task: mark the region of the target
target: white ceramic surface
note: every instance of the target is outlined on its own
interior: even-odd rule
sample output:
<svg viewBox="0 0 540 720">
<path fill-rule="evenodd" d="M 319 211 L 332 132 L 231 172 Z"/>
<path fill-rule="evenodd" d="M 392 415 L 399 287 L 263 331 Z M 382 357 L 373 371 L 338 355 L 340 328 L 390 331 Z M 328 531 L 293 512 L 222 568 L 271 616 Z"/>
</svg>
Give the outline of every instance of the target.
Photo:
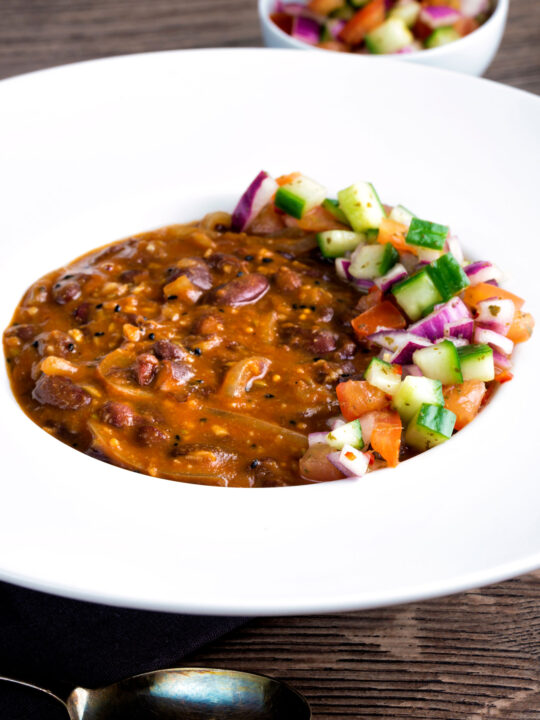
<svg viewBox="0 0 540 720">
<path fill-rule="evenodd" d="M 438 48 L 411 53 L 388 56 L 374 56 L 380 61 L 385 61 L 390 58 L 406 62 L 418 63 L 477 76 L 482 75 L 491 63 L 499 47 L 505 28 L 509 4 L 509 0 L 498 0 L 496 9 L 490 18 L 479 29 L 462 39 Z M 272 48 L 309 50 L 327 54 L 330 52 L 300 41 L 290 36 L 278 28 L 268 17 L 275 5 L 275 0 L 257 0 L 262 33 L 265 45 Z"/>
<path fill-rule="evenodd" d="M 423 216 L 452 225 L 474 258 L 493 260 L 509 273 L 508 287 L 523 294 L 531 311 L 540 319 L 538 216 L 540 98 L 494 84 L 421 66 L 328 54 L 247 49 L 173 52 L 102 60 L 32 74 L 0 83 L 0 237 L 3 274 L 0 286 L 0 326 L 5 328 L 24 289 L 40 275 L 105 242 L 168 223 L 193 219 L 214 208 L 228 209 L 261 167 L 275 174 L 298 169 L 326 183 L 332 192 L 361 178 L 373 181 L 385 202 L 401 202 Z M 538 367 L 539 333 L 516 353 L 515 380 L 503 386 L 484 413 L 449 442 L 393 469 L 371 474 L 361 481 L 272 489 L 231 489 L 200 487 L 151 478 L 100 463 L 61 444 L 31 422 L 15 404 L 3 369 L 0 378 L 0 578 L 66 595 L 131 606 L 206 613 L 298 613 L 368 607 L 456 591 L 507 577 L 540 566 L 540 472 L 538 466 Z M 349 92 L 362 76 L 362 94 Z M 331 104 L 320 88 L 332 88 Z M 302 82 L 282 82 L 293 75 Z"/>
</svg>

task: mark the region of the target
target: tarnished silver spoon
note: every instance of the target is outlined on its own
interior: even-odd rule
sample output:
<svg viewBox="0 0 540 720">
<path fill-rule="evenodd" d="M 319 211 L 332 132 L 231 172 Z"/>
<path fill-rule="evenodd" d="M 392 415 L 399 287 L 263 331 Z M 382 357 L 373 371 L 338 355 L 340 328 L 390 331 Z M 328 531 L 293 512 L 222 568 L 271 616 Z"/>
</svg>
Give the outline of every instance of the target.
<svg viewBox="0 0 540 720">
<path fill-rule="evenodd" d="M 65 699 L 50 691 L 28 683 L 5 677 L 0 677 L 4 681 L 28 687 L 47 694 L 63 704 L 72 720 L 310 720 L 312 714 L 305 698 L 284 683 L 268 677 L 238 671 L 204 668 L 173 668 L 137 675 L 99 689 L 75 688 Z"/>
</svg>

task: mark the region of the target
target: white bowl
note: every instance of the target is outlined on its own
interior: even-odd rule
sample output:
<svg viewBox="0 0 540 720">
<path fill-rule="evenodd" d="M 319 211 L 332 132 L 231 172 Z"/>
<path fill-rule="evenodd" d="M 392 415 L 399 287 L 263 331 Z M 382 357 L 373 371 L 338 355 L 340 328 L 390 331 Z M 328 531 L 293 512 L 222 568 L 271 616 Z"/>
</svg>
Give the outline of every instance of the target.
<svg viewBox="0 0 540 720">
<path fill-rule="evenodd" d="M 5 328 L 24 289 L 44 273 L 100 244 L 160 225 L 194 219 L 213 209 L 231 210 L 240 193 L 262 167 L 274 175 L 298 169 L 326 184 L 331 193 L 361 178 L 372 180 L 386 203 L 402 203 L 422 216 L 450 224 L 472 258 L 492 260 L 508 275 L 507 287 L 527 299 L 526 309 L 540 319 L 538 217 L 540 97 L 465 75 L 367 57 L 261 49 L 168 52 L 100 60 L 31 74 L 0 82 L 0 248 L 3 272 L 0 287 L 0 327 Z M 538 425 L 540 333 L 539 329 L 516 353 L 513 381 L 502 386 L 484 412 L 450 441 L 391 469 L 380 470 L 361 479 L 282 488 L 228 488 L 188 485 L 142 475 L 96 461 L 56 440 L 33 423 L 17 405 L 0 366 L 0 579 L 77 597 L 125 605 L 199 613 L 279 614 L 364 608 L 458 591 L 540 567 L 540 488 L 538 464 Z M 275 82 L 285 71 L 294 82 Z M 361 76 L 362 93 L 350 92 Z M 408 109 L 396 119 L 396 107 Z"/>
<path fill-rule="evenodd" d="M 509 0 L 498 0 L 495 10 L 488 20 L 479 28 L 469 35 L 459 40 L 440 47 L 411 53 L 373 56 L 386 61 L 389 57 L 402 61 L 425 64 L 477 76 L 483 75 L 497 53 L 505 28 L 509 4 Z M 269 17 L 276 0 L 257 0 L 262 33 L 265 45 L 272 48 L 311 50 L 318 52 L 330 52 L 300 41 L 290 36 L 275 25 Z"/>
</svg>

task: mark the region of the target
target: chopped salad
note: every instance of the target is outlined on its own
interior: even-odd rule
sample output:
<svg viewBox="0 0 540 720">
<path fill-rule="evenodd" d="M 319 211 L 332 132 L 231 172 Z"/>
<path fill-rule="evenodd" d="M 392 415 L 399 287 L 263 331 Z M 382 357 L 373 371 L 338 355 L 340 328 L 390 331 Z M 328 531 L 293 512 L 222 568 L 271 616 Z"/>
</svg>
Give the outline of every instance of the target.
<svg viewBox="0 0 540 720">
<path fill-rule="evenodd" d="M 436 48 L 462 38 L 475 30 L 488 19 L 492 11 L 493 0 L 310 0 L 306 3 L 277 1 L 269 18 L 283 31 L 297 40 L 324 49 L 346 52 L 376 54 L 410 53 L 420 50 Z"/>
<path fill-rule="evenodd" d="M 329 197 L 325 187 L 298 172 L 275 179 L 262 171 L 243 194 L 231 218 L 234 232 L 273 230 L 272 218 L 286 219 L 286 225 L 316 235 L 319 251 L 328 263 L 333 263 L 338 278 L 359 291 L 358 314 L 350 320 L 359 348 L 375 353 L 363 376 L 340 381 L 335 387 L 341 415 L 330 420 L 327 427 L 309 434 L 309 448 L 299 462 L 302 478 L 313 481 L 331 480 L 337 477 L 359 477 L 375 467 L 396 466 L 400 460 L 443 443 L 475 418 L 497 385 L 512 380 L 512 353 L 516 344 L 526 341 L 533 332 L 534 318 L 523 310 L 524 299 L 499 286 L 504 274 L 490 261 L 470 261 L 465 258 L 459 239 L 446 225 L 423 219 L 401 205 L 391 207 L 382 204 L 372 183 L 360 181 L 338 192 L 336 198 Z"/>
</svg>

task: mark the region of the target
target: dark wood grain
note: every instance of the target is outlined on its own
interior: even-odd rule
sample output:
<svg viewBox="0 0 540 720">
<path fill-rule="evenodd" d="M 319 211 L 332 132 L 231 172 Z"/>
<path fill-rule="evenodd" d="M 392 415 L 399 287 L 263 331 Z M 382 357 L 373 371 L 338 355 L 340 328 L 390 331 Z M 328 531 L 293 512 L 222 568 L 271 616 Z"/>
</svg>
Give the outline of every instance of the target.
<svg viewBox="0 0 540 720">
<path fill-rule="evenodd" d="M 492 587 L 428 602 L 366 612 L 257 620 L 191 658 L 193 663 L 232 667 L 269 674 L 285 679 L 307 695 L 317 720 L 343 720 L 352 718 L 426 720 L 540 720 L 540 574 L 533 574 Z M 91 58 L 127 53 L 191 47 L 260 45 L 256 0 L 25 0 L 0 0 L 0 77 Z M 540 94 L 540 0 L 512 0 L 508 26 L 500 52 L 487 74 L 489 78 Z"/>
</svg>

